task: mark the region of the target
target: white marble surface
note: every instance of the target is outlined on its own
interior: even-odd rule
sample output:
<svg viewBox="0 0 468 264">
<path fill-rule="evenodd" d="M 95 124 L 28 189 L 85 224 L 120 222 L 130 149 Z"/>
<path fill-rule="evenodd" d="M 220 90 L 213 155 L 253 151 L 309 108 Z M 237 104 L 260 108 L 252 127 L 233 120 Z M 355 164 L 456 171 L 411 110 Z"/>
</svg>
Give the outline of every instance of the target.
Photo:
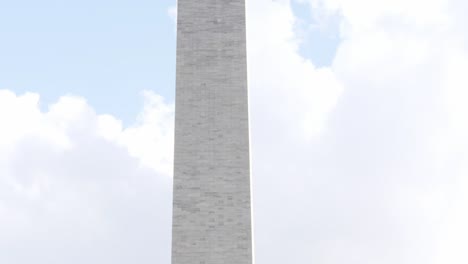
<svg viewBox="0 0 468 264">
<path fill-rule="evenodd" d="M 252 248 L 249 147 L 248 106 L 246 52 L 245 0 L 178 0 L 177 73 L 175 143 L 174 191 L 172 264 L 249 264 L 253 262 Z"/>
</svg>

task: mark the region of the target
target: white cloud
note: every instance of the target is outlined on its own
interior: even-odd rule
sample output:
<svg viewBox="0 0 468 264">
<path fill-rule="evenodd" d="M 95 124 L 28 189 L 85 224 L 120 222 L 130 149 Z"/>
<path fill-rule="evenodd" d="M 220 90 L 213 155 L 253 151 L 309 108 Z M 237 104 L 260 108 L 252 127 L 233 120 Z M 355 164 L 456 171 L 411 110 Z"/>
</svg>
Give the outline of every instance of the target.
<svg viewBox="0 0 468 264">
<path fill-rule="evenodd" d="M 342 40 L 332 66 L 318 69 L 297 54 L 297 45 L 301 42 L 294 33 L 295 17 L 291 12 L 290 1 L 251 1 L 249 45 L 252 104 L 252 130 L 256 215 L 257 263 L 467 263 L 468 257 L 462 246 L 467 244 L 465 222 L 468 210 L 466 206 L 468 150 L 466 128 L 466 78 L 462 73 L 467 63 L 466 34 L 459 26 L 464 17 L 458 14 L 465 4 L 460 1 L 325 1 L 310 1 L 315 13 L 323 12 L 322 16 L 340 14 Z M 314 120 L 312 129 L 306 130 L 305 120 Z M 319 71 L 330 73 L 324 82 Z M 298 135 L 298 130 L 310 136 L 305 138 Z M 306 90 L 310 96 L 304 96 Z"/>
<path fill-rule="evenodd" d="M 271 1 L 261 0 L 248 2 L 248 36 L 249 70 L 253 121 L 255 125 L 257 116 L 261 114 L 280 116 L 279 126 L 295 127 L 288 131 L 298 131 L 297 138 L 313 139 L 322 132 L 328 115 L 335 105 L 342 90 L 341 84 L 329 68 L 318 68 L 310 61 L 300 56 L 298 52 L 300 40 L 295 34 L 294 28 L 296 20 L 289 5 L 289 1 Z"/>
<path fill-rule="evenodd" d="M 173 146 L 173 131 L 174 105 L 165 103 L 162 97 L 150 92 L 144 92 L 145 104 L 143 111 L 138 117 L 136 125 L 125 129 L 117 139 L 119 144 L 126 147 L 131 155 L 140 159 L 142 164 L 158 172 L 168 175 L 172 172 L 173 160 L 171 155 Z"/>
<path fill-rule="evenodd" d="M 0 263 L 30 263 L 34 261 L 41 263 L 130 263 L 137 261 L 141 263 L 168 262 L 170 254 L 170 209 L 171 171 L 169 165 L 171 161 L 173 106 L 163 102 L 161 96 L 148 92 L 144 93 L 145 105 L 137 123 L 129 128 L 122 128 L 121 121 L 109 115 L 97 115 L 82 97 L 63 96 L 44 113 L 39 108 L 39 95 L 30 93 L 18 96 L 6 90 L 0 90 L 0 122 L 2 126 L 0 133 L 0 224 Z M 143 147 L 146 143 L 151 149 L 147 152 Z"/>
<path fill-rule="evenodd" d="M 375 30 L 379 31 L 386 27 L 402 26 L 407 30 L 418 28 L 420 29 L 430 27 L 448 27 L 451 21 L 450 15 L 447 13 L 450 1 L 444 0 L 431 0 L 427 1 L 417 0 L 406 1 L 402 0 L 396 0 L 392 1 L 380 0 L 375 1 L 367 0 L 348 1 L 344 0 L 300 0 L 303 2 L 309 2 L 314 9 L 318 8 L 323 12 L 327 13 L 340 12 L 346 19 L 346 29 L 351 31 L 342 32 L 348 34 L 361 34 L 366 32 Z"/>
</svg>

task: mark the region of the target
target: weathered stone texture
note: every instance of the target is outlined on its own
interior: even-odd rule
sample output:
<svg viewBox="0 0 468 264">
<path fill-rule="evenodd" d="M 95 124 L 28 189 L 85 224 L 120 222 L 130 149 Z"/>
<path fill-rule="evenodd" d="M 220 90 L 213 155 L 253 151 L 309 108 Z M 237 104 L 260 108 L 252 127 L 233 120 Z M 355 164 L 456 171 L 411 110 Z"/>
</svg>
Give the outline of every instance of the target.
<svg viewBox="0 0 468 264">
<path fill-rule="evenodd" d="M 178 0 L 177 63 L 175 145 L 173 222 L 172 264 L 252 264 L 252 243 L 249 150 L 248 107 L 247 86 L 245 12 L 245 0 Z"/>
</svg>

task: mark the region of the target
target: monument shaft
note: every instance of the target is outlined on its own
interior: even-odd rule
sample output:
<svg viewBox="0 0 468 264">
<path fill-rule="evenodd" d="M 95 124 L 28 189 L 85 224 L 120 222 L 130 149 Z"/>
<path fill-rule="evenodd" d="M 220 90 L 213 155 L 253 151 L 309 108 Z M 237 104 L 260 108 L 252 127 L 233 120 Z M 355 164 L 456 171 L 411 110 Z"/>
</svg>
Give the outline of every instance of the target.
<svg viewBox="0 0 468 264">
<path fill-rule="evenodd" d="M 249 147 L 248 106 L 246 51 L 245 0 L 178 0 L 177 63 L 174 182 L 172 264 L 252 264 L 252 244 Z"/>
</svg>

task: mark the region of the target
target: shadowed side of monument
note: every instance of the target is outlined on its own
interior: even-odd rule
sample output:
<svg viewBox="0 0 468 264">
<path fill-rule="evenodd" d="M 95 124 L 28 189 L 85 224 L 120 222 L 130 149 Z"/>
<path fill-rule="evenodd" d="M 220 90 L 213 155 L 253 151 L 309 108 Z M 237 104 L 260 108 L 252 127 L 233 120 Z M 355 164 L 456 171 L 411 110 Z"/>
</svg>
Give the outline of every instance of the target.
<svg viewBox="0 0 468 264">
<path fill-rule="evenodd" d="M 252 243 L 248 112 L 245 11 L 245 0 L 178 0 L 177 63 L 174 181 L 172 264 L 252 264 Z"/>
</svg>

